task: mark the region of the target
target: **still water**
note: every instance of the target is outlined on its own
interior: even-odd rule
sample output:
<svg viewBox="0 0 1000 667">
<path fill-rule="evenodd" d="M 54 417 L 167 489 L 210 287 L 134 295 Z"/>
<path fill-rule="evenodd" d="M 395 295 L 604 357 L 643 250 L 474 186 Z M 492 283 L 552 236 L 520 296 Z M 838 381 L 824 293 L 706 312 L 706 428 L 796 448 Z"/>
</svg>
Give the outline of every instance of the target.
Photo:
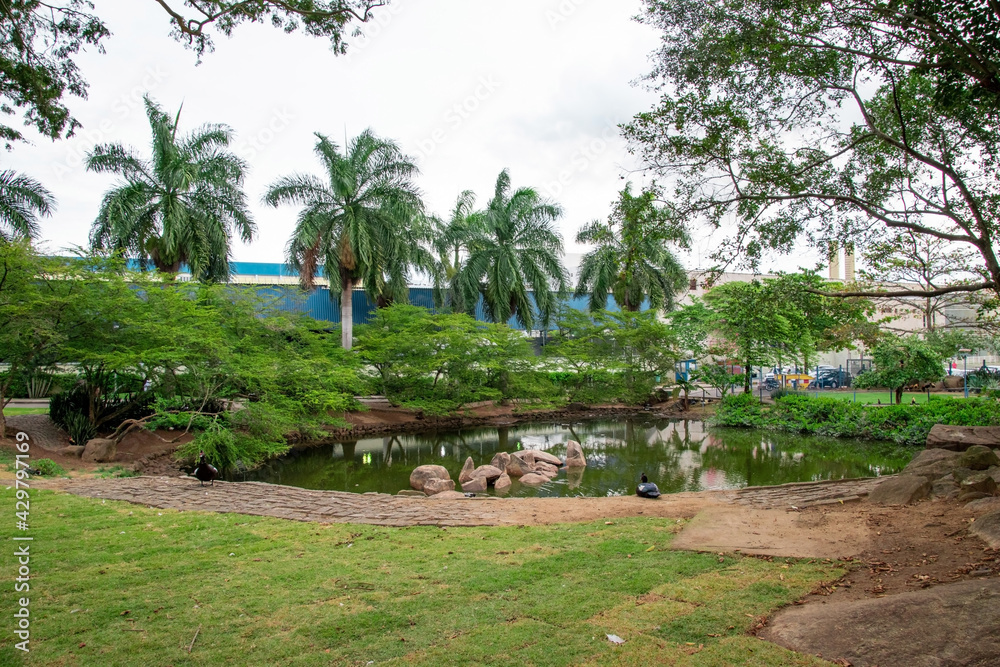
<svg viewBox="0 0 1000 667">
<path fill-rule="evenodd" d="M 567 440 L 580 441 L 589 464 L 583 471 L 561 470 L 558 477 L 541 487 L 531 488 L 514 481 L 509 496 L 608 496 L 632 494 L 643 471 L 665 493 L 874 476 L 894 473 L 906 465 L 912 453 L 883 443 L 792 435 L 753 430 L 708 428 L 703 422 L 686 420 L 628 421 L 593 421 L 575 424 L 528 424 L 507 428 L 486 428 L 428 434 L 390 436 L 323 445 L 293 452 L 239 478 L 313 489 L 390 493 L 409 488 L 409 474 L 418 465 L 433 464 L 445 466 L 455 481 L 466 459 L 471 456 L 476 465 L 488 464 L 497 451 L 541 450 L 564 458 Z"/>
</svg>

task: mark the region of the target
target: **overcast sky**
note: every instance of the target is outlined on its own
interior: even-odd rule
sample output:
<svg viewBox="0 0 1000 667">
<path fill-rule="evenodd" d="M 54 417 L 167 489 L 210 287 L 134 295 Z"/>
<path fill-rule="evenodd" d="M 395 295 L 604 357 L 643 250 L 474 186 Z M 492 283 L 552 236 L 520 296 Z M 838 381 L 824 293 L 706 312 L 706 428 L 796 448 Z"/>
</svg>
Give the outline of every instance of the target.
<svg viewBox="0 0 1000 667">
<path fill-rule="evenodd" d="M 632 83 L 650 70 L 649 55 L 657 46 L 656 32 L 631 20 L 640 8 L 639 0 L 506 0 L 500 3 L 464 0 L 393 0 L 351 43 L 348 56 L 335 56 L 324 39 L 284 33 L 265 26 L 241 26 L 230 39 L 216 35 L 216 49 L 197 66 L 195 54 L 170 38 L 167 15 L 151 0 L 96 0 L 96 10 L 113 32 L 104 54 L 86 53 L 77 60 L 90 85 L 89 100 L 70 99 L 71 108 L 84 127 L 71 139 L 54 142 L 37 138 L 31 146 L 20 145 L 6 156 L 8 165 L 43 182 L 59 199 L 58 213 L 42 222 L 44 245 L 51 251 L 85 243 L 103 193 L 115 177 L 86 173 L 83 158 L 96 143 L 121 142 L 149 155 L 149 129 L 140 98 L 147 92 L 171 114 L 183 103 L 181 132 L 206 122 L 225 122 L 236 131 L 235 150 L 251 165 L 246 187 L 260 234 L 255 242 L 234 248 L 235 260 L 280 262 L 295 218 L 295 208 L 268 209 L 259 203 L 262 192 L 278 177 L 295 172 L 319 173 L 313 132 L 327 133 L 337 144 L 369 127 L 382 136 L 397 140 L 406 153 L 416 156 L 421 172 L 418 182 L 429 210 L 445 216 L 462 190 L 473 189 L 484 205 L 502 168 L 509 168 L 514 186 L 532 185 L 565 208 L 560 227 L 569 252 L 580 252 L 573 242 L 578 228 L 591 220 L 606 217 L 629 172 L 636 167 L 615 127 L 654 105 L 656 95 Z M 691 269 L 707 265 L 712 239 L 702 236 L 685 262 Z M 639 176 L 627 176 L 641 186 Z"/>
</svg>

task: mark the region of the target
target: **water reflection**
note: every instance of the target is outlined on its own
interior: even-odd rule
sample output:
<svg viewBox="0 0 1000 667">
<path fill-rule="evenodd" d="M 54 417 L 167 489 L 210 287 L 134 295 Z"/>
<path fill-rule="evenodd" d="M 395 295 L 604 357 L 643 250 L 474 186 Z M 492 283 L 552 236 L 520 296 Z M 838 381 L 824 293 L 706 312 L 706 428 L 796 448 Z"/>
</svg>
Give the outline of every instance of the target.
<svg viewBox="0 0 1000 667">
<path fill-rule="evenodd" d="M 642 471 L 665 493 L 871 476 L 896 472 L 905 465 L 910 455 L 858 441 L 795 436 L 762 431 L 707 428 L 703 422 L 682 420 L 628 421 L 600 421 L 572 424 L 538 424 L 415 435 L 397 435 L 324 445 L 295 452 L 241 478 L 314 489 L 390 493 L 409 488 L 409 474 L 417 465 L 432 464 L 445 466 L 456 480 L 466 458 L 472 456 L 477 466 L 488 463 L 497 451 L 541 450 L 564 458 L 567 440 L 581 441 L 589 465 L 584 471 L 561 470 L 558 477 L 541 487 L 530 488 L 515 482 L 509 496 L 596 496 L 631 495 Z"/>
</svg>

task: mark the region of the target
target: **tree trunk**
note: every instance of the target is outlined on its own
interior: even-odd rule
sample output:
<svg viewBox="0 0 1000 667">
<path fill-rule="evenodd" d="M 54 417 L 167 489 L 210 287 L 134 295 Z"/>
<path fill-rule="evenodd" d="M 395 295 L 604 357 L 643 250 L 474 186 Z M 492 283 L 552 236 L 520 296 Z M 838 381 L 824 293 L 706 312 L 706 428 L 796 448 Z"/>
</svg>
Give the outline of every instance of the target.
<svg viewBox="0 0 1000 667">
<path fill-rule="evenodd" d="M 895 391 L 896 405 L 901 405 L 902 395 L 903 395 L 904 387 L 900 386 Z"/>
<path fill-rule="evenodd" d="M 341 295 L 341 315 L 342 337 L 342 347 L 346 350 L 351 350 L 353 341 L 353 308 L 352 303 L 353 281 L 349 278 L 342 281 L 343 288 Z"/>
<path fill-rule="evenodd" d="M 752 390 L 752 374 L 751 359 L 747 358 L 744 370 L 744 389 L 745 393 L 750 393 Z"/>
</svg>

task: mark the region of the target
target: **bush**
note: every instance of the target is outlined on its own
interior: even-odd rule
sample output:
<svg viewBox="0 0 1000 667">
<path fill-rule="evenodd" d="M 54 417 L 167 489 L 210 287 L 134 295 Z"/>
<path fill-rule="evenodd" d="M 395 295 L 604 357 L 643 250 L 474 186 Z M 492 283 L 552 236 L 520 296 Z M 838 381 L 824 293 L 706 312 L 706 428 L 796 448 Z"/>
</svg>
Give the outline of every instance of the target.
<svg viewBox="0 0 1000 667">
<path fill-rule="evenodd" d="M 83 446 L 97 435 L 96 429 L 85 414 L 80 412 L 71 412 L 66 414 L 61 425 L 67 432 L 72 440 L 76 445 Z"/>
<path fill-rule="evenodd" d="M 65 469 L 50 459 L 45 458 L 34 461 L 34 474 L 41 476 L 56 476 L 65 475 L 66 473 Z"/>
<path fill-rule="evenodd" d="M 215 420 L 207 430 L 200 434 L 192 441 L 183 445 L 177 450 L 176 458 L 190 462 L 197 461 L 200 452 L 204 452 L 207 459 L 223 473 L 237 468 L 240 464 L 247 468 L 253 468 L 268 459 L 283 455 L 289 448 L 279 434 L 275 440 L 234 430 L 219 420 Z"/>
<path fill-rule="evenodd" d="M 759 400 L 751 393 L 742 393 L 724 397 L 711 421 L 712 425 L 718 426 L 759 428 L 764 425 L 764 409 Z"/>
</svg>

